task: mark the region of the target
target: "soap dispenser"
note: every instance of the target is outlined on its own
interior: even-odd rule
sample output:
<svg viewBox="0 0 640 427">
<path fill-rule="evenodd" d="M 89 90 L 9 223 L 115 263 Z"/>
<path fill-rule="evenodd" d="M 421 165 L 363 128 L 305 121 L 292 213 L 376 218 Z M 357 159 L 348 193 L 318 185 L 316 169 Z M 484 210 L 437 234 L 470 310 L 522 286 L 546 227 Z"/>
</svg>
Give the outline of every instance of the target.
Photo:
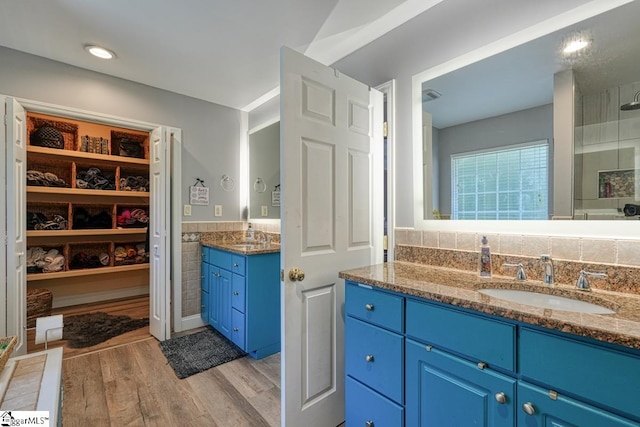
<svg viewBox="0 0 640 427">
<path fill-rule="evenodd" d="M 492 272 L 491 255 L 490 249 L 487 237 L 483 235 L 481 242 L 479 257 L 479 273 L 480 277 L 491 277 Z"/>
<path fill-rule="evenodd" d="M 251 223 L 248 223 L 248 227 L 246 231 L 245 232 L 245 242 L 249 243 L 253 243 L 254 241 L 254 230 L 252 227 Z"/>
</svg>

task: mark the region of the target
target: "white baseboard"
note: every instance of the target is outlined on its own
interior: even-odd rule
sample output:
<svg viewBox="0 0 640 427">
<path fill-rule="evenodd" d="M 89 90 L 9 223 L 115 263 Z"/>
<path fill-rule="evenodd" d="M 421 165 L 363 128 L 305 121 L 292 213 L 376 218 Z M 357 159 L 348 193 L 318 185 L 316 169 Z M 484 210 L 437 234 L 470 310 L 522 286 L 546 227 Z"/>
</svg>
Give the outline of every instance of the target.
<svg viewBox="0 0 640 427">
<path fill-rule="evenodd" d="M 198 314 L 182 318 L 180 324 L 181 330 L 174 330 L 174 332 L 180 332 L 201 327 L 207 325 L 202 319 L 199 314 Z"/>
<path fill-rule="evenodd" d="M 67 307 L 77 305 L 104 301 L 144 295 L 149 295 L 149 285 L 143 286 L 106 291 L 90 293 L 85 293 L 80 295 L 62 296 L 58 296 L 53 299 L 53 308 Z"/>
</svg>

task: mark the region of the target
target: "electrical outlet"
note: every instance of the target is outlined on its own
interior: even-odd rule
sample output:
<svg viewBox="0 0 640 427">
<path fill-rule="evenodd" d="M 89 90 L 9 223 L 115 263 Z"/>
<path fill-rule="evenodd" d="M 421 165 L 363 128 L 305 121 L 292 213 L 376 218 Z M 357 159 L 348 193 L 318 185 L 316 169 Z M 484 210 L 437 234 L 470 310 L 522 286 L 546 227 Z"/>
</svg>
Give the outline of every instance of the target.
<svg viewBox="0 0 640 427">
<path fill-rule="evenodd" d="M 221 217 L 222 215 L 222 205 L 215 205 L 214 208 L 214 216 L 217 217 Z"/>
<path fill-rule="evenodd" d="M 186 216 L 191 216 L 191 205 L 185 204 L 184 206 L 184 210 L 183 215 Z"/>
<path fill-rule="evenodd" d="M 264 217 L 268 216 L 268 209 L 267 205 L 262 205 L 261 208 L 261 215 Z"/>
</svg>

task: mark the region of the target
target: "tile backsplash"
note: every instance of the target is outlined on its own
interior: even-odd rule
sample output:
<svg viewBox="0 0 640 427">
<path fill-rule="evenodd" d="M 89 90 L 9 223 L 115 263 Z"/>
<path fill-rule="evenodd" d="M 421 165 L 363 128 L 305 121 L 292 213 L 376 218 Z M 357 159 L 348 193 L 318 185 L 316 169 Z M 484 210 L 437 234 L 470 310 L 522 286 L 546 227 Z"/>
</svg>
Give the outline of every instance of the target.
<svg viewBox="0 0 640 427">
<path fill-rule="evenodd" d="M 640 240 L 599 239 L 587 238 L 547 236 L 533 236 L 522 234 L 487 234 L 492 254 L 493 274 L 512 276 L 514 272 L 501 266 L 505 263 L 522 263 L 530 279 L 541 280 L 543 272 L 539 255 L 550 254 L 553 260 L 557 283 L 573 284 L 582 270 L 607 273 L 607 279 L 594 279 L 590 281 L 593 288 L 636 294 L 640 294 Z M 426 231 L 398 227 L 395 231 L 396 260 L 414 262 L 456 268 L 473 271 L 477 269 L 478 253 L 483 233 Z"/>
</svg>

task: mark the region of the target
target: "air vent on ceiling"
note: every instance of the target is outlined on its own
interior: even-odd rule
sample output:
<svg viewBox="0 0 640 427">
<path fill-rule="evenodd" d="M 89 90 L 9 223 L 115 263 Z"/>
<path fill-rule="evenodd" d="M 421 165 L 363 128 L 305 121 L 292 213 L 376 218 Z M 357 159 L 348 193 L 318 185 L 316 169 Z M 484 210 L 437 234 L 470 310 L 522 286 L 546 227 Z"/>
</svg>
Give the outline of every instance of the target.
<svg viewBox="0 0 640 427">
<path fill-rule="evenodd" d="M 422 92 L 422 101 L 424 102 L 428 102 L 437 99 L 441 97 L 441 94 L 433 89 L 424 89 Z"/>
</svg>

